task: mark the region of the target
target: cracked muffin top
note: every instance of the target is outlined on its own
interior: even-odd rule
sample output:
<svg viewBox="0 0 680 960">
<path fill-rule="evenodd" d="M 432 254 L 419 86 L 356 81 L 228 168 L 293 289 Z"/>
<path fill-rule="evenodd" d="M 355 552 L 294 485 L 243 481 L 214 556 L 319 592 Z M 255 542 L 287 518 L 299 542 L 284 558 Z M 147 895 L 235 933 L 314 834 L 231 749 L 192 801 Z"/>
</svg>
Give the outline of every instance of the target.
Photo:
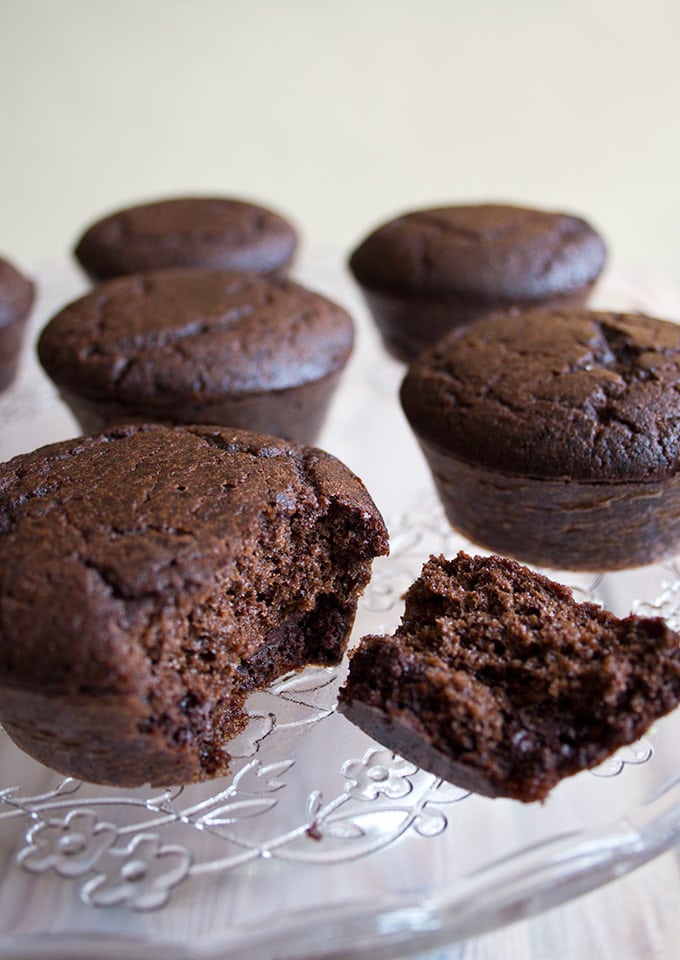
<svg viewBox="0 0 680 960">
<path fill-rule="evenodd" d="M 156 269 L 189 266 L 268 273 L 285 269 L 292 259 L 297 245 L 297 236 L 292 226 L 282 216 L 260 206 L 240 200 L 216 197 L 179 197 L 150 202 L 118 211 L 96 222 L 85 231 L 75 249 L 75 256 L 92 278 L 99 281 L 117 276 Z"/>
<path fill-rule="evenodd" d="M 358 282 L 373 290 L 417 297 L 455 297 L 475 302 L 532 301 L 579 291 L 596 280 L 605 263 L 606 251 L 602 237 L 584 220 L 571 215 L 498 204 L 483 204 L 435 208 L 408 213 L 381 226 L 368 237 L 351 256 L 350 266 Z"/>
<path fill-rule="evenodd" d="M 229 571 L 236 606 L 253 598 L 237 588 L 252 563 L 260 564 L 251 581 L 258 585 L 257 604 L 264 608 L 273 602 L 267 591 L 284 561 L 289 526 L 293 532 L 294 550 L 305 544 L 297 561 L 299 583 L 290 570 L 285 578 L 289 606 L 310 591 L 312 551 L 304 539 L 319 519 L 343 510 L 351 517 L 354 534 L 337 526 L 337 555 L 355 546 L 356 559 L 386 551 L 386 535 L 379 513 L 361 481 L 338 460 L 320 450 L 245 431 L 225 428 L 146 425 L 115 428 L 108 432 L 53 444 L 4 463 L 0 470 L 0 594 L 3 616 L 0 626 L 0 679 L 11 677 L 14 683 L 42 682 L 65 690 L 135 687 L 140 679 L 140 652 L 132 638 L 140 635 L 150 645 L 149 609 L 165 611 L 165 633 L 170 633 L 170 606 L 177 603 L 183 611 L 212 588 L 220 572 Z M 227 653 L 236 659 L 242 656 L 257 618 L 232 625 Z M 192 630 L 199 636 L 214 634 L 225 625 L 206 622 L 200 630 L 194 610 Z M 47 615 L 35 617 L 37 598 L 45 599 Z M 333 572 L 325 566 L 322 573 L 330 582 Z"/>
<path fill-rule="evenodd" d="M 569 478 L 585 481 L 654 480 L 676 473 L 680 459 L 680 325 L 647 316 L 607 312 L 534 310 L 518 314 L 499 313 L 453 331 L 412 364 L 401 386 L 401 403 L 416 436 L 449 454 L 468 463 L 500 472 L 543 479 Z"/>
<path fill-rule="evenodd" d="M 220 397 L 280 390 L 310 382 L 342 369 L 353 347 L 353 322 L 347 313 L 329 300 L 288 280 L 243 273 L 175 268 L 113 279 L 63 309 L 46 327 L 37 346 L 43 368 L 60 387 L 73 388 L 79 395 L 100 398 L 116 397 L 127 402 L 152 400 L 162 406 L 183 399 L 216 399 Z"/>
</svg>

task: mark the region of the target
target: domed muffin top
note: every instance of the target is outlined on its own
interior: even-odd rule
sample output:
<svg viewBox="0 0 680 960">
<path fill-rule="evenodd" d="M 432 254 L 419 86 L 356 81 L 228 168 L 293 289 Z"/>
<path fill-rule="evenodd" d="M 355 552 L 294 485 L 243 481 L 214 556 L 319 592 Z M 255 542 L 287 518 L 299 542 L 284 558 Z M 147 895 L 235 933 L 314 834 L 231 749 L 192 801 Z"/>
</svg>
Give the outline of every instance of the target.
<svg viewBox="0 0 680 960">
<path fill-rule="evenodd" d="M 403 408 L 416 435 L 444 452 L 474 465 L 511 474 L 542 479 L 568 478 L 594 482 L 656 479 L 676 473 L 680 462 L 680 326 L 648 316 L 588 311 L 533 311 L 516 314 L 502 312 L 450 333 L 413 363 L 400 388 Z"/>
<path fill-rule="evenodd" d="M 71 387 L 81 396 L 156 403 L 160 409 L 181 399 L 210 399 L 282 389 L 303 384 L 342 369 L 353 347 L 353 322 L 347 313 L 329 300 L 288 280 L 251 274 L 177 268 L 113 279 L 63 309 L 46 327 L 37 346 L 42 365 L 60 387 Z"/>
<path fill-rule="evenodd" d="M 368 288 L 387 293 L 439 298 L 454 297 L 484 303 L 488 301 L 530 301 L 571 294 L 593 283 L 603 268 L 606 254 L 603 238 L 584 220 L 570 215 L 500 204 L 483 204 L 434 208 L 408 213 L 383 225 L 366 238 L 351 256 L 350 266 L 357 280 Z"/>
<path fill-rule="evenodd" d="M 98 221 L 88 228 L 77 243 L 75 256 L 88 273 L 96 280 L 161 268 L 188 266 L 266 273 L 285 269 L 292 259 L 297 245 L 297 236 L 292 226 L 280 215 L 258 205 L 240 200 L 217 197 L 178 197 L 142 204 L 118 211 Z"/>
</svg>

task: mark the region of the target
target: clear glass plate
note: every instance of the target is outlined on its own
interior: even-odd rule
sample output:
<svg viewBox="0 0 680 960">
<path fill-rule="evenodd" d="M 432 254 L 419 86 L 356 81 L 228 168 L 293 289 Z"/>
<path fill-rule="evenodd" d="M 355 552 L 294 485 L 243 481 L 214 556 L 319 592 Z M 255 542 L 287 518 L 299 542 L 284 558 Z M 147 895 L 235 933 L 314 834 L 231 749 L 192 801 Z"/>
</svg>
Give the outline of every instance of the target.
<svg viewBox="0 0 680 960">
<path fill-rule="evenodd" d="M 202 960 L 404 957 L 479 933 L 554 905 L 635 868 L 680 841 L 680 710 L 657 724 L 642 741 L 620 752 L 599 768 L 562 782 L 543 805 L 480 798 L 445 783 L 382 749 L 333 710 L 344 668 L 314 669 L 284 679 L 249 701 L 250 724 L 235 746 L 236 761 L 230 777 L 182 789 L 121 791 L 64 779 L 26 757 L 0 733 L 0 953 L 4 958 L 119 957 L 122 950 L 143 960 Z M 366 633 L 392 630 L 399 620 L 402 594 L 430 553 L 474 549 L 447 527 L 419 451 L 403 420 L 395 397 L 403 369 L 385 356 L 338 258 L 317 258 L 299 271 L 305 281 L 346 304 L 358 318 L 359 342 L 320 443 L 362 475 L 389 522 L 392 556 L 379 560 L 360 607 L 352 641 Z M 75 433 L 73 423 L 35 363 L 29 343 L 20 379 L 0 400 L 0 459 Z M 680 628 L 680 570 L 671 563 L 603 576 L 550 573 L 585 598 L 595 599 L 621 616 L 631 609 L 663 615 Z M 628 279 L 605 285 L 599 300 L 610 305 L 631 305 L 671 316 L 679 302 L 674 291 Z M 32 329 L 35 334 L 52 311 L 84 287 L 75 271 L 59 263 L 40 272 L 41 294 Z"/>
</svg>

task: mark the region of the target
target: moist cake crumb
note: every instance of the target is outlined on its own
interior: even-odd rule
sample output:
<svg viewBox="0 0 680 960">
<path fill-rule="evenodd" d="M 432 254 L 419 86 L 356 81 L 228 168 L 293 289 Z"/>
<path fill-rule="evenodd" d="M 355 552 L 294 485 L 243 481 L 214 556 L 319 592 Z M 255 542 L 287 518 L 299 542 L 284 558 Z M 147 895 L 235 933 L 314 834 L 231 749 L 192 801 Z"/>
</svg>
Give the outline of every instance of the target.
<svg viewBox="0 0 680 960">
<path fill-rule="evenodd" d="M 503 556 L 471 557 L 461 552 L 452 560 L 432 556 L 406 595 L 403 619 L 393 636 L 367 636 L 351 656 L 348 680 L 340 692 L 339 711 L 380 743 L 424 768 L 464 788 L 491 797 L 510 797 L 526 802 L 543 799 L 561 779 L 597 765 L 621 747 L 638 739 L 655 720 L 674 709 L 680 700 L 680 638 L 662 619 L 631 616 L 621 619 L 592 603 L 577 603 L 569 589 Z"/>
</svg>

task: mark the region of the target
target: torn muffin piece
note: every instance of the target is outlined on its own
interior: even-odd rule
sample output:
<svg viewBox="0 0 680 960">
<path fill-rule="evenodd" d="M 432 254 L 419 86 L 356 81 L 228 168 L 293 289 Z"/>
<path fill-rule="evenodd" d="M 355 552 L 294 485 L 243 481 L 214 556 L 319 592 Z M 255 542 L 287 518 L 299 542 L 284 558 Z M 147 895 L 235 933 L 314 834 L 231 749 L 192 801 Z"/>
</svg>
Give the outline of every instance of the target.
<svg viewBox="0 0 680 960">
<path fill-rule="evenodd" d="M 542 800 L 561 779 L 597 765 L 617 749 L 638 739 L 654 721 L 674 709 L 680 700 L 680 636 L 661 619 L 632 616 L 620 619 L 592 603 L 577 603 L 569 589 L 509 559 L 497 556 L 471 557 L 461 552 L 452 560 L 432 556 L 406 595 L 403 619 L 393 636 L 367 636 L 352 654 L 347 682 L 340 692 L 339 711 L 380 743 L 420 766 L 464 788 L 491 797 L 510 797 L 526 802 Z"/>
<path fill-rule="evenodd" d="M 120 786 L 182 784 L 224 774 L 229 765 L 228 743 L 247 723 L 243 704 L 249 692 L 307 664 L 334 665 L 342 658 L 359 596 L 368 581 L 373 557 L 388 551 L 385 523 L 360 480 L 336 459 L 322 451 L 271 437 L 227 428 L 136 425 L 56 444 L 17 458 L 0 467 L 0 721 L 17 744 L 36 759 L 69 776 Z"/>
</svg>

